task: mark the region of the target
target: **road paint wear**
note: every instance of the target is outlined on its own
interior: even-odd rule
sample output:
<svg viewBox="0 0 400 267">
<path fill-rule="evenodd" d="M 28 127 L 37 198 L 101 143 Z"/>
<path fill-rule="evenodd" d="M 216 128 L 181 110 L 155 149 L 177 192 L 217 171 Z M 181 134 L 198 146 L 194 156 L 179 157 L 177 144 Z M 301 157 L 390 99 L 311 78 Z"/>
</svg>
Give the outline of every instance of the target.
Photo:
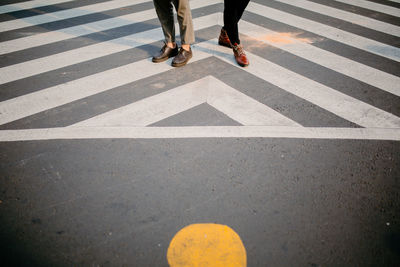
<svg viewBox="0 0 400 267">
<path fill-rule="evenodd" d="M 400 49 L 396 47 L 384 44 L 374 40 L 367 38 L 320 23 L 284 12 L 265 6 L 255 3 L 250 2 L 247 8 L 248 11 L 261 16 L 268 14 L 268 18 L 272 19 L 297 28 L 301 28 L 301 29 L 327 38 L 377 55 L 399 62 L 400 60 Z"/>
</svg>

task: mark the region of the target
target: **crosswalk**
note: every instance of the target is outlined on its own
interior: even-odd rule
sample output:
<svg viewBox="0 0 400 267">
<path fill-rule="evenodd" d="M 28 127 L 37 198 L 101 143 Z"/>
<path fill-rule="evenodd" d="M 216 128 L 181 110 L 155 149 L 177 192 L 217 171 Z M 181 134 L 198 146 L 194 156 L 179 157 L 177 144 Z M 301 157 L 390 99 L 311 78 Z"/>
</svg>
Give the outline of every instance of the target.
<svg viewBox="0 0 400 267">
<path fill-rule="evenodd" d="M 237 66 L 229 49 L 219 46 L 216 38 L 223 23 L 223 0 L 190 0 L 196 34 L 196 42 L 193 46 L 194 58 L 183 68 L 172 68 L 169 61 L 158 64 L 151 63 L 151 54 L 159 49 L 163 35 L 151 1 L 145 0 L 94 0 L 83 6 L 76 1 L 46 1 L 34 0 L 0 6 L 0 93 L 0 141 L 16 141 L 62 139 L 117 138 L 179 138 L 240 137 L 386 140 L 400 140 L 400 27 L 397 23 L 400 13 L 400 6 L 393 0 L 391 5 L 362 0 L 340 1 L 298 0 L 251 1 L 239 26 L 241 36 L 251 63 L 246 69 Z M 206 105 L 240 125 L 187 126 L 183 125 L 158 126 L 163 120 L 172 119 L 200 105 Z M 55 7 L 53 11 L 32 15 L 29 10 L 50 7 Z"/>
<path fill-rule="evenodd" d="M 53 5 L 61 3 L 69 2 L 75 0 L 46 0 L 48 1 L 42 0 L 32 0 L 34 1 L 30 1 L 19 3 L 13 4 L 3 5 L 0 10 L 0 14 L 8 13 L 11 12 L 15 12 L 27 9 L 32 9 L 41 7 L 49 5 Z"/>
</svg>

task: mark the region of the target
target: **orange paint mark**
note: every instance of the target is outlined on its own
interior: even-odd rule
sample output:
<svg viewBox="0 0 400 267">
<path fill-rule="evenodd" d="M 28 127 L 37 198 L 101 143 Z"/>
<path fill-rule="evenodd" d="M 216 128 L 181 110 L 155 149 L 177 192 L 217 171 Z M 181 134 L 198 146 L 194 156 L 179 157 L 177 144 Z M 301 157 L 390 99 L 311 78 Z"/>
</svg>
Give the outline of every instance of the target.
<svg viewBox="0 0 400 267">
<path fill-rule="evenodd" d="M 224 225 L 214 224 L 194 224 L 186 227 L 181 230 L 175 235 L 170 244 L 168 249 L 167 256 L 168 262 L 171 267 L 198 267 L 202 266 L 215 267 L 245 267 L 247 262 L 246 251 L 240 238 L 230 227 Z"/>
<path fill-rule="evenodd" d="M 311 43 L 315 42 L 311 39 L 309 38 L 298 38 L 299 33 L 275 33 L 277 34 L 272 34 L 261 36 L 255 39 L 262 41 L 267 41 L 272 43 L 289 44 L 297 42 L 295 41 L 307 43 Z"/>
</svg>

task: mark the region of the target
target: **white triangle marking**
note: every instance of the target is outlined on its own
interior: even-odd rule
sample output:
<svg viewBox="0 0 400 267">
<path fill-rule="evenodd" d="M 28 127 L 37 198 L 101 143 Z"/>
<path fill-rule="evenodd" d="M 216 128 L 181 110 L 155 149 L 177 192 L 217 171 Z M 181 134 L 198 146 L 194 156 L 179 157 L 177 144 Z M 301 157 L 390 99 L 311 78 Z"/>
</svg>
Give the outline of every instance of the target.
<svg viewBox="0 0 400 267">
<path fill-rule="evenodd" d="M 142 126 L 146 126 L 184 111 L 201 104 L 207 103 L 231 118 L 244 125 L 251 126 L 259 125 L 280 126 L 302 126 L 272 109 L 240 92 L 211 76 L 208 76 L 201 79 L 170 90 L 105 113 L 73 125 L 71 126 L 94 126 L 101 127 Z"/>
</svg>

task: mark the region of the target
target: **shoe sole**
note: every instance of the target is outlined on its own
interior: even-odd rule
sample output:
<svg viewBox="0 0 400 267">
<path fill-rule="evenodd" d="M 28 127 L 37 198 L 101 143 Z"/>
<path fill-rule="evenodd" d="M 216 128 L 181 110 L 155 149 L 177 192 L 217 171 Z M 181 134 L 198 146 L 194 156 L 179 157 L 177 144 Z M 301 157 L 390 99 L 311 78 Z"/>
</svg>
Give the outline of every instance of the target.
<svg viewBox="0 0 400 267">
<path fill-rule="evenodd" d="M 168 57 L 159 59 L 152 58 L 152 62 L 155 63 L 160 63 L 168 60 L 169 58 L 174 57 L 178 54 L 177 52 L 177 54 L 173 54 Z"/>
<path fill-rule="evenodd" d="M 248 64 L 242 64 L 238 63 L 238 65 L 242 66 L 240 67 L 246 67 L 250 65 Z"/>
<path fill-rule="evenodd" d="M 152 61 L 154 63 L 160 63 L 165 61 L 169 59 L 169 57 L 160 59 L 154 59 L 153 57 Z"/>
<path fill-rule="evenodd" d="M 172 62 L 171 66 L 176 67 L 180 67 L 186 65 L 192 57 L 191 55 L 185 62 L 180 63 L 176 63 Z"/>
<path fill-rule="evenodd" d="M 217 43 L 221 46 L 222 46 L 230 48 L 232 48 L 232 46 L 230 45 L 228 45 L 224 43 L 220 42 Z"/>
</svg>

